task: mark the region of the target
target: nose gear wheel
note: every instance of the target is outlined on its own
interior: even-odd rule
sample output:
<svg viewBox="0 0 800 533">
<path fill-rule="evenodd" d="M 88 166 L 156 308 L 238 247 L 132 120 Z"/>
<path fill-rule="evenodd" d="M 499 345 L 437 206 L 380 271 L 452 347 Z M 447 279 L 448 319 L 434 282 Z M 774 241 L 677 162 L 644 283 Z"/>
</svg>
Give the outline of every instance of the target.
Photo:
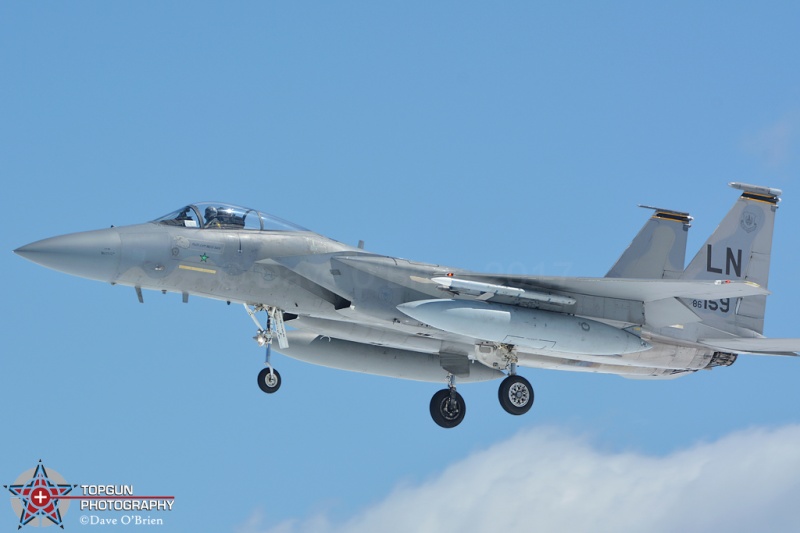
<svg viewBox="0 0 800 533">
<path fill-rule="evenodd" d="M 261 390 L 266 393 L 269 394 L 276 392 L 280 388 L 281 382 L 281 377 L 277 370 L 270 367 L 266 367 L 260 371 L 258 375 L 258 384 Z"/>
</svg>

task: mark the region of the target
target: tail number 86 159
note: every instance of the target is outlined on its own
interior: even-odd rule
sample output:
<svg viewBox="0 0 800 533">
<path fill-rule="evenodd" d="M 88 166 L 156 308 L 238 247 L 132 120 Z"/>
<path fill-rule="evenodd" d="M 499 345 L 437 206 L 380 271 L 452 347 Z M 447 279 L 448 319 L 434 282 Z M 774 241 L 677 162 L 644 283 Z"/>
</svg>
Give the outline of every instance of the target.
<svg viewBox="0 0 800 533">
<path fill-rule="evenodd" d="M 692 307 L 694 308 L 707 310 L 714 311 L 719 311 L 723 313 L 728 313 L 730 309 L 730 298 L 715 300 L 692 300 Z"/>
</svg>

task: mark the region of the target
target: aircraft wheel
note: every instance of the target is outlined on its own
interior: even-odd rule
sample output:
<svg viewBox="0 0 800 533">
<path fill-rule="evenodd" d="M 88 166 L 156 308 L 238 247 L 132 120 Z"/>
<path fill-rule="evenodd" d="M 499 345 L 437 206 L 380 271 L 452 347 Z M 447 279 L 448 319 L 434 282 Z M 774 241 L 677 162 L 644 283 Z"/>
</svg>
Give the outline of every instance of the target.
<svg viewBox="0 0 800 533">
<path fill-rule="evenodd" d="M 458 392 L 454 391 L 452 399 L 450 389 L 442 389 L 433 395 L 430 404 L 430 413 L 435 423 L 444 428 L 452 428 L 459 425 L 464 418 L 466 410 L 466 406 L 463 398 Z"/>
<path fill-rule="evenodd" d="M 510 375 L 501 382 L 498 393 L 499 400 L 501 405 L 505 411 L 513 415 L 521 415 L 529 411 L 534 402 L 534 391 L 529 381 L 523 377 L 518 375 Z"/>
<path fill-rule="evenodd" d="M 271 368 L 271 373 L 269 367 L 266 367 L 260 371 L 258 375 L 258 385 L 263 392 L 270 394 L 275 392 L 280 388 L 281 382 L 281 377 L 277 370 Z"/>
</svg>

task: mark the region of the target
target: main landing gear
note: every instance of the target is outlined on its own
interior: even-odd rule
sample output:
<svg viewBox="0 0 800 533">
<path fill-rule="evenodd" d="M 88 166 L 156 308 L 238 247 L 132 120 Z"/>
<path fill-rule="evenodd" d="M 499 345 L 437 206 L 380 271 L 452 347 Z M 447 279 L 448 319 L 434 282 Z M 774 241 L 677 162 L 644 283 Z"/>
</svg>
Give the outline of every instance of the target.
<svg viewBox="0 0 800 533">
<path fill-rule="evenodd" d="M 444 428 L 453 428 L 460 424 L 466 414 L 466 405 L 462 396 L 456 391 L 455 382 L 455 376 L 449 373 L 447 378 L 448 388 L 439 391 L 433 395 L 430 404 L 430 414 L 436 424 Z M 534 402 L 534 391 L 529 381 L 525 378 L 516 374 L 516 364 L 511 364 L 509 374 L 501 383 L 498 390 L 498 399 L 503 409 L 511 415 L 521 415 L 527 413 L 531 408 Z"/>
<path fill-rule="evenodd" d="M 456 391 L 454 375 L 448 373 L 448 389 L 443 389 L 434 394 L 430 403 L 430 413 L 435 423 L 444 428 L 452 428 L 460 424 L 464 418 L 466 411 L 466 405 L 462 396 Z"/>
<path fill-rule="evenodd" d="M 261 347 L 266 346 L 265 368 L 258 373 L 258 386 L 265 393 L 272 394 L 280 388 L 281 382 L 281 375 L 271 366 L 271 347 L 273 340 L 277 337 L 279 348 L 286 348 L 288 344 L 282 311 L 278 308 L 260 305 L 256 306 L 252 309 L 245 304 L 245 309 L 256 325 L 258 330 L 254 339 Z M 267 311 L 266 327 L 262 329 L 255 315 L 258 311 Z"/>
<path fill-rule="evenodd" d="M 527 413 L 533 405 L 534 399 L 534 393 L 530 382 L 524 377 L 517 375 L 510 375 L 501 382 L 498 391 L 498 397 L 501 405 L 505 411 L 513 415 L 521 415 Z"/>
</svg>

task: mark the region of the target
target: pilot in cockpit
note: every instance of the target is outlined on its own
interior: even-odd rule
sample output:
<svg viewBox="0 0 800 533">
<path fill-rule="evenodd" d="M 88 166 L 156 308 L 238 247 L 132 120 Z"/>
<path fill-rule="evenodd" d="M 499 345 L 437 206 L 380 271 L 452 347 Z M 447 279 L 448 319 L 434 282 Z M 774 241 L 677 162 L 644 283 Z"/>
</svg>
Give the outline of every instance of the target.
<svg viewBox="0 0 800 533">
<path fill-rule="evenodd" d="M 218 218 L 218 211 L 214 206 L 210 206 L 205 209 L 205 227 L 221 227 L 221 224 Z"/>
<path fill-rule="evenodd" d="M 224 207 L 216 207 L 210 206 L 205 209 L 205 218 L 206 222 L 204 227 L 209 228 L 219 228 L 238 229 L 244 227 L 244 217 L 237 215 L 233 209 Z"/>
</svg>

